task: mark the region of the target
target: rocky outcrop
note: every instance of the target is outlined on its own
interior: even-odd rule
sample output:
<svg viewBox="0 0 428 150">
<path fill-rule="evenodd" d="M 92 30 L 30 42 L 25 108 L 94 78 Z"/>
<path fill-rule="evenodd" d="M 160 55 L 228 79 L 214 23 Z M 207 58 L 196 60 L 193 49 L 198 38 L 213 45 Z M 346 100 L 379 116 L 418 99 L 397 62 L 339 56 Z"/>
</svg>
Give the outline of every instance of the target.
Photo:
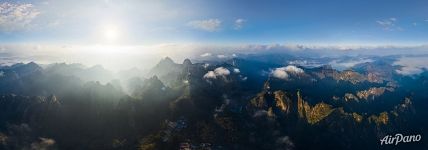
<svg viewBox="0 0 428 150">
<path fill-rule="evenodd" d="M 380 87 L 378 88 L 374 87 L 372 88 L 371 88 L 367 90 L 362 91 L 358 91 L 357 94 L 358 98 L 367 100 L 371 99 L 372 100 L 376 97 L 380 96 L 385 92 L 386 88 L 384 87 Z"/>
<path fill-rule="evenodd" d="M 344 97 L 344 98 L 346 102 L 351 101 L 359 101 L 358 97 L 351 93 L 346 93 Z"/>
<path fill-rule="evenodd" d="M 383 125 L 387 125 L 389 121 L 389 117 L 388 112 L 382 112 L 378 115 L 372 115 L 369 117 L 368 118 L 369 123 L 374 123 L 378 126 Z"/>
<path fill-rule="evenodd" d="M 324 66 L 320 68 L 319 69 L 319 70 L 315 72 L 313 72 L 314 75 L 320 79 L 323 79 L 328 77 L 338 81 L 348 81 L 352 83 L 353 84 L 357 84 L 366 81 L 374 83 L 383 83 L 384 79 L 382 76 L 375 73 L 368 73 L 367 75 L 363 74 L 360 73 L 353 70 L 350 70 L 338 71 L 332 68 L 330 67 L 332 66 Z"/>
<path fill-rule="evenodd" d="M 275 93 L 274 91 L 275 102 L 275 106 L 282 112 L 286 114 L 289 114 L 291 112 L 292 106 L 292 102 L 290 98 L 286 96 L 284 92 L 282 91 L 276 91 Z"/>
<path fill-rule="evenodd" d="M 322 120 L 328 116 L 334 111 L 334 110 L 331 105 L 329 105 L 323 102 L 319 103 L 312 107 L 305 101 L 303 99 L 300 94 L 300 91 L 297 92 L 298 100 L 298 112 L 299 118 L 304 119 L 310 124 L 315 124 Z"/>
<path fill-rule="evenodd" d="M 334 79 L 337 80 L 341 80 L 348 81 L 354 84 L 356 84 L 364 81 L 367 80 L 364 76 L 358 73 L 351 70 L 347 70 L 336 74 L 334 74 Z"/>
</svg>

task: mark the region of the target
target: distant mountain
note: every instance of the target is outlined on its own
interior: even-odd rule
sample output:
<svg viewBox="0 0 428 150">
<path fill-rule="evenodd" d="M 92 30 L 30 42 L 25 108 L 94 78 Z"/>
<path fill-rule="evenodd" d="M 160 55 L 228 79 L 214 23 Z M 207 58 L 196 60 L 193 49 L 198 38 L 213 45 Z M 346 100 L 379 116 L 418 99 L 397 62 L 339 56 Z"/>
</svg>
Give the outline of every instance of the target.
<svg viewBox="0 0 428 150">
<path fill-rule="evenodd" d="M 104 83 L 110 82 L 110 81 L 114 79 L 113 74 L 113 73 L 107 70 L 101 66 L 100 65 L 96 65 L 88 68 L 80 64 L 72 64 L 58 63 L 56 64 L 52 64 L 46 67 L 44 71 L 48 74 L 56 74 L 64 76 L 74 76 L 79 78 L 85 82 L 90 81 L 98 81 Z"/>
</svg>

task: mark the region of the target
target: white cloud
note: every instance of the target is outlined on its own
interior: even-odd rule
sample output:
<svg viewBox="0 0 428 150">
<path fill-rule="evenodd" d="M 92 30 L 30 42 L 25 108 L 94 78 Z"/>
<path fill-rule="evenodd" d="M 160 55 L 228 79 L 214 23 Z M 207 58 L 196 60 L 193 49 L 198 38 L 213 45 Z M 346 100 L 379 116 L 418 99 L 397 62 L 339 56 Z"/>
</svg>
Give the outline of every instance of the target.
<svg viewBox="0 0 428 150">
<path fill-rule="evenodd" d="M 240 70 L 238 68 L 234 68 L 233 71 L 235 73 L 240 73 Z"/>
<path fill-rule="evenodd" d="M 281 79 L 288 79 L 290 73 L 291 74 L 299 74 L 304 73 L 303 69 L 297 67 L 292 65 L 287 65 L 289 66 L 279 68 L 275 68 L 271 73 L 273 76 L 274 77 Z"/>
<path fill-rule="evenodd" d="M 208 79 L 209 78 L 216 79 L 216 73 L 215 75 L 214 71 L 209 71 L 202 77 Z"/>
<path fill-rule="evenodd" d="M 214 72 L 216 75 L 221 76 L 225 76 L 230 74 L 230 71 L 227 69 L 223 67 L 219 67 L 215 69 Z"/>
<path fill-rule="evenodd" d="M 287 72 L 284 70 L 280 68 L 277 68 L 273 70 L 271 74 L 275 77 L 281 79 L 288 79 L 289 76 Z"/>
<path fill-rule="evenodd" d="M 214 32 L 219 30 L 221 26 L 222 21 L 221 21 L 218 19 L 208 19 L 206 20 L 194 20 L 187 23 L 187 25 L 196 29 L 204 30 L 205 31 Z"/>
<path fill-rule="evenodd" d="M 207 63 L 205 63 L 202 65 L 205 69 L 206 68 L 211 65 Z"/>
<path fill-rule="evenodd" d="M 422 73 L 425 70 L 423 69 L 428 69 L 428 64 L 426 60 L 428 60 L 428 57 L 403 57 L 394 62 L 394 66 L 395 65 L 403 66 L 399 69 L 395 71 L 399 74 L 406 75 L 413 75 Z"/>
<path fill-rule="evenodd" d="M 355 66 L 356 65 L 368 62 L 372 62 L 375 60 L 370 59 L 366 59 L 362 58 L 364 59 L 350 60 L 348 59 L 344 61 L 342 60 L 334 60 L 329 63 L 333 68 L 340 70 L 348 69 Z"/>
<path fill-rule="evenodd" d="M 205 53 L 203 54 L 199 55 L 202 57 L 208 57 L 212 55 L 211 53 Z"/>
<path fill-rule="evenodd" d="M 402 30 L 402 28 L 396 25 L 396 22 L 399 21 L 395 18 L 388 18 L 390 19 L 377 20 L 376 23 L 381 26 L 384 30 L 389 31 Z"/>
<path fill-rule="evenodd" d="M 208 78 L 215 79 L 218 77 L 223 76 L 223 77 L 229 75 L 230 73 L 231 72 L 227 69 L 223 67 L 219 67 L 215 69 L 213 70 L 215 71 L 209 71 L 202 77 L 208 79 L 210 79 Z"/>
<path fill-rule="evenodd" d="M 32 21 L 41 13 L 31 4 L 25 4 L 27 3 L 18 4 L 6 2 L 2 3 L 0 3 L 0 31 L 7 32 L 9 32 L 21 30 L 28 30 L 31 25 Z"/>
<path fill-rule="evenodd" d="M 227 58 L 227 56 L 222 54 L 216 56 L 219 58 L 222 59 L 224 58 Z"/>
<path fill-rule="evenodd" d="M 234 29 L 237 30 L 242 29 L 242 28 L 244 25 L 246 21 L 245 19 L 239 18 L 240 19 L 236 19 L 234 23 Z"/>
<path fill-rule="evenodd" d="M 304 73 L 303 69 L 297 67 L 292 65 L 288 65 L 288 66 L 284 68 L 284 70 L 290 73 L 301 74 L 299 73 Z"/>
</svg>

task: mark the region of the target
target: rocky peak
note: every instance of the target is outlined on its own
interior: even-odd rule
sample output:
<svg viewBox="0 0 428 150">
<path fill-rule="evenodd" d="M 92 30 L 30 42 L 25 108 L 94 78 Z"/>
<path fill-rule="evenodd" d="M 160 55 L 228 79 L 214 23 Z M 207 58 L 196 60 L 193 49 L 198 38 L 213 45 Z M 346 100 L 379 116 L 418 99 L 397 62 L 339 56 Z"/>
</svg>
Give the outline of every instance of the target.
<svg viewBox="0 0 428 150">
<path fill-rule="evenodd" d="M 190 61 L 191 60 L 186 58 L 183 62 L 184 67 L 185 66 L 189 66 L 192 65 L 192 62 Z"/>
<path fill-rule="evenodd" d="M 59 103 L 59 102 L 56 96 L 52 94 L 53 95 L 48 96 L 47 98 L 47 102 L 53 104 Z"/>
<path fill-rule="evenodd" d="M 274 94 L 275 104 L 278 109 L 282 112 L 286 114 L 289 114 L 291 111 L 292 106 L 292 102 L 290 98 L 288 97 L 287 97 L 286 93 L 285 93 L 282 91 L 275 91 Z"/>
<path fill-rule="evenodd" d="M 160 64 L 175 64 L 173 60 L 169 57 L 166 57 L 162 59 L 159 63 Z"/>
<path fill-rule="evenodd" d="M 10 69 L 10 70 L 15 72 L 20 76 L 25 76 L 42 70 L 42 68 L 40 66 L 33 62 L 31 62 L 27 64 L 16 64 L 9 67 L 6 69 Z"/>
<path fill-rule="evenodd" d="M 317 123 L 325 118 L 331 114 L 334 110 L 331 105 L 329 105 L 323 102 L 318 103 L 314 106 L 312 107 L 307 103 L 309 102 L 304 101 L 300 93 L 300 91 L 297 92 L 298 102 L 298 112 L 299 118 L 306 120 L 309 124 L 313 124 Z"/>
<path fill-rule="evenodd" d="M 151 74 L 153 75 L 157 75 L 161 77 L 163 77 L 162 76 L 175 71 L 181 67 L 175 63 L 174 62 L 171 58 L 167 57 L 163 58 L 165 59 L 160 60 L 158 64 L 153 68 L 152 67 Z"/>
<path fill-rule="evenodd" d="M 142 87 L 146 90 L 153 90 L 157 91 L 158 90 L 162 90 L 166 88 L 162 81 L 155 75 L 156 76 L 151 77 L 151 78 L 146 80 L 145 83 L 146 84 Z"/>
</svg>

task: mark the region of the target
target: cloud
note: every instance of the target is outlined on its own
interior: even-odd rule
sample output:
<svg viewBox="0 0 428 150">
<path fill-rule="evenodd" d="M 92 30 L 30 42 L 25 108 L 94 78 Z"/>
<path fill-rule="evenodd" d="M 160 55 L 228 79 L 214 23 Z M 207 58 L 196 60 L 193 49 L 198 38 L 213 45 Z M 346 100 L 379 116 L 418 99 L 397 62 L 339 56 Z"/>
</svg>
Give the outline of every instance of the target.
<svg viewBox="0 0 428 150">
<path fill-rule="evenodd" d="M 239 30 L 242 29 L 242 28 L 244 25 L 246 21 L 247 20 L 243 19 L 239 18 L 240 19 L 236 19 L 234 23 L 234 28 L 235 30 Z"/>
<path fill-rule="evenodd" d="M 219 67 L 215 69 L 214 72 L 216 75 L 221 76 L 225 76 L 230 74 L 230 71 L 227 69 L 223 67 Z"/>
<path fill-rule="evenodd" d="M 297 67 L 292 65 L 288 65 L 288 66 L 284 68 L 284 70 L 290 73 L 301 74 L 299 73 L 304 73 L 303 69 Z"/>
<path fill-rule="evenodd" d="M 402 28 L 396 25 L 396 24 L 398 20 L 395 18 L 388 18 L 390 19 L 377 20 L 376 23 L 381 26 L 384 30 L 389 31 L 402 30 Z"/>
<path fill-rule="evenodd" d="M 333 68 L 340 70 L 348 69 L 355 66 L 356 65 L 368 62 L 372 62 L 375 61 L 371 59 L 361 58 L 359 59 L 354 59 L 356 60 L 351 59 L 341 60 L 334 60 L 329 63 Z"/>
<path fill-rule="evenodd" d="M 203 53 L 205 54 L 201 54 L 200 57 L 208 57 L 213 55 L 210 53 Z"/>
<path fill-rule="evenodd" d="M 304 73 L 303 69 L 297 67 L 292 65 L 287 65 L 289 66 L 279 68 L 275 68 L 271 73 L 273 76 L 274 77 L 281 79 L 288 79 L 290 73 L 291 74 L 299 74 Z"/>
<path fill-rule="evenodd" d="M 216 79 L 216 73 L 215 75 L 214 71 L 209 71 L 202 77 L 208 79 L 209 78 L 214 79 Z"/>
<path fill-rule="evenodd" d="M 9 32 L 23 30 L 28 30 L 31 26 L 32 21 L 41 13 L 36 9 L 35 9 L 33 5 L 25 3 L 19 4 L 4 2 L 5 3 L 0 3 L 0 31 L 5 32 Z"/>
<path fill-rule="evenodd" d="M 219 58 L 222 59 L 224 58 L 227 58 L 227 56 L 222 54 L 216 56 Z"/>
<path fill-rule="evenodd" d="M 235 73 L 240 73 L 240 70 L 238 68 L 234 68 L 233 71 Z"/>
<path fill-rule="evenodd" d="M 414 75 L 422 73 L 423 71 L 428 69 L 428 64 L 426 60 L 428 60 L 428 57 L 427 56 L 423 57 L 402 57 L 392 64 L 395 65 L 401 66 L 401 68 L 395 71 L 399 74 L 406 75 Z"/>
<path fill-rule="evenodd" d="M 222 23 L 223 22 L 218 19 L 209 19 L 205 20 L 194 20 L 187 23 L 187 25 L 196 29 L 202 30 L 210 32 L 214 32 L 219 30 L 221 26 Z"/>
<path fill-rule="evenodd" d="M 273 70 L 271 74 L 275 77 L 281 79 L 288 79 L 289 76 L 287 72 L 284 70 L 280 68 L 275 68 L 277 69 Z"/>
<path fill-rule="evenodd" d="M 213 71 L 208 71 L 203 77 L 203 78 L 208 79 L 216 79 L 217 77 L 224 76 L 222 77 L 229 75 L 230 73 L 231 72 L 227 69 L 223 67 L 219 67 L 217 68 Z"/>
</svg>

